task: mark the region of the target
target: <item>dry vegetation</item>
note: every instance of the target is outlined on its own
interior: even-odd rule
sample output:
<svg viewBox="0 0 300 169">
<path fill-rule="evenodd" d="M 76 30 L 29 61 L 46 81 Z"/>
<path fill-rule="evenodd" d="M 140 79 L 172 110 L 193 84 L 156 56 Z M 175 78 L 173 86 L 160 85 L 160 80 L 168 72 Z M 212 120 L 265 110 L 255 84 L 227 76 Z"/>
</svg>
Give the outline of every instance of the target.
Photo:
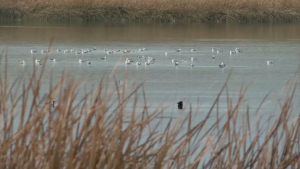
<svg viewBox="0 0 300 169">
<path fill-rule="evenodd" d="M 125 88 L 119 90 L 117 83 L 114 91 L 119 95 L 113 100 L 112 93 L 103 89 L 105 80 L 101 81 L 96 91 L 87 92 L 83 98 L 77 97 L 79 83 L 72 81 L 68 81 L 63 75 L 59 83 L 50 87 L 46 95 L 41 95 L 41 84 L 45 63 L 37 76 L 34 72 L 27 83 L 18 78 L 10 87 L 7 83 L 7 71 L 2 72 L 0 79 L 0 118 L 1 122 L 0 139 L 0 168 L 15 169 L 30 169 L 34 168 L 53 169 L 64 168 L 68 169 L 105 168 L 189 168 L 193 169 L 200 168 L 236 169 L 249 168 L 299 168 L 300 164 L 299 158 L 300 154 L 300 118 L 290 119 L 292 101 L 296 89 L 292 87 L 293 81 L 289 82 L 286 98 L 283 102 L 279 102 L 281 109 L 279 115 L 265 121 L 261 120 L 256 121 L 250 120 L 257 116 L 249 113 L 249 107 L 245 110 L 241 107 L 247 87 L 241 89 L 237 102 L 233 102 L 229 96 L 226 82 L 212 105 L 211 110 L 206 113 L 206 118 L 198 119 L 197 124 L 192 124 L 192 120 L 197 112 L 193 112 L 189 107 L 185 107 L 189 112 L 184 120 L 162 119 L 163 109 L 160 104 L 154 112 L 149 112 L 147 108 L 146 97 L 139 98 L 137 92 L 142 91 L 141 85 L 131 92 L 127 94 Z M 141 112 L 136 109 L 129 115 L 124 113 L 130 99 L 133 99 L 135 104 L 140 98 L 144 103 L 144 108 Z M 227 94 L 227 112 L 218 112 L 219 96 L 223 93 Z M 55 96 L 59 103 L 53 109 L 49 103 Z M 1 66 L 6 65 L 7 59 L 6 53 L 2 53 L 5 62 Z M 158 127 L 163 122 L 167 125 L 163 128 Z M 214 119 L 213 123 L 206 123 L 210 119 Z M 211 115 L 216 112 L 217 117 Z M 79 103 L 74 102 L 81 99 Z"/>
<path fill-rule="evenodd" d="M 0 10 L 1 18 L 10 20 L 15 19 L 34 20 L 32 19 L 49 20 L 61 20 L 65 21 L 76 20 L 99 21 L 151 21 L 174 22 L 178 21 L 201 22 L 226 22 L 230 21 L 239 22 L 288 22 L 300 20 L 300 4 L 298 0 L 8 0 L 0 0 Z"/>
</svg>

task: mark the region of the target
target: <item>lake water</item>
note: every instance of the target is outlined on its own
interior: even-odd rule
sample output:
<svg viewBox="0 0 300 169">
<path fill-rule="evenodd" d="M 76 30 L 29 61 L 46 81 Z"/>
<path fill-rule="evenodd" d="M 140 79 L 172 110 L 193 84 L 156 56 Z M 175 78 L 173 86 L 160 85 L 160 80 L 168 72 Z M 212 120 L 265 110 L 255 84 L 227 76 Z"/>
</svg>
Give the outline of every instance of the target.
<svg viewBox="0 0 300 169">
<path fill-rule="evenodd" d="M 117 80 L 125 80 L 127 71 L 128 89 L 132 82 L 140 83 L 145 82 L 144 87 L 146 93 L 149 109 L 154 110 L 162 101 L 165 106 L 172 105 L 164 112 L 177 116 L 178 112 L 176 103 L 182 99 L 185 106 L 191 104 L 194 108 L 199 102 L 199 113 L 207 113 L 229 74 L 232 73 L 228 83 L 230 96 L 236 101 L 241 87 L 250 84 L 243 105 L 250 105 L 250 112 L 254 112 L 266 94 L 271 93 L 266 102 L 261 109 L 261 114 L 278 112 L 277 98 L 284 98 L 285 94 L 284 86 L 287 81 L 291 79 L 297 70 L 300 62 L 300 24 L 263 25 L 245 24 L 190 24 L 184 25 L 178 24 L 54 24 L 38 24 L 2 23 L 0 27 L 0 49 L 8 48 L 8 77 L 11 82 L 19 76 L 27 77 L 28 72 L 32 72 L 33 66 L 33 59 L 44 59 L 46 54 L 41 54 L 41 49 L 47 49 L 52 38 L 54 39 L 49 58 L 55 58 L 60 60 L 55 63 L 48 61 L 46 68 L 44 85 L 42 89 L 46 92 L 51 71 L 55 82 L 59 79 L 63 71 L 67 70 L 70 76 L 83 81 L 86 86 L 97 85 L 103 76 L 114 75 Z M 64 54 L 63 50 L 80 49 L 92 49 L 94 46 L 98 49 L 86 54 L 78 55 L 72 52 Z M 155 57 L 155 63 L 148 66 L 144 65 L 145 60 L 136 58 L 143 55 Z M 221 95 L 220 112 L 226 112 L 227 108 L 226 95 Z M 295 114 L 299 113 L 300 92 L 296 92 L 294 104 L 295 108 Z M 141 66 L 125 64 L 125 58 L 132 58 L 136 61 L 142 62 Z M 229 51 L 237 48 L 243 49 L 242 53 L 230 55 Z M 223 53 L 212 53 L 212 48 L 222 48 Z M 122 51 L 109 55 L 103 49 Z M 79 64 L 79 59 L 92 61 L 90 66 L 85 63 Z M 179 60 L 179 67 L 171 63 L 172 59 Z M 227 66 L 221 70 L 218 65 L 223 61 Z M 192 57 L 197 57 L 197 61 L 193 61 L 194 67 L 190 67 Z M 39 52 L 35 54 L 29 53 L 31 49 L 35 49 Z M 23 65 L 18 64 L 18 60 L 23 60 L 27 63 Z M 273 65 L 267 65 L 267 61 L 275 60 Z M 140 52 L 139 48 L 147 48 L 150 50 Z M 124 55 L 125 49 L 133 51 Z M 300 82 L 298 73 L 295 80 Z M 79 97 L 84 95 L 83 91 L 79 93 Z M 179 47 L 182 52 L 175 52 Z M 56 52 L 56 49 L 61 49 L 61 52 Z M 105 55 L 107 60 L 101 60 Z M 197 51 L 191 52 L 192 47 Z M 180 60 L 189 60 L 184 63 Z"/>
</svg>

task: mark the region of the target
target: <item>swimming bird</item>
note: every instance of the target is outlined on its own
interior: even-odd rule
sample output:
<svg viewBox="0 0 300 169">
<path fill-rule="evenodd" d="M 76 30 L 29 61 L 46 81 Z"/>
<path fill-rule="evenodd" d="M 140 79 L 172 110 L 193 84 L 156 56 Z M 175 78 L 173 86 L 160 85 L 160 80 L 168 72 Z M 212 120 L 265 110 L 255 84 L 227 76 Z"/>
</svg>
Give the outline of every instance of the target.
<svg viewBox="0 0 300 169">
<path fill-rule="evenodd" d="M 43 53 L 47 53 L 48 50 L 41 50 L 42 55 Z"/>
<path fill-rule="evenodd" d="M 169 55 L 167 54 L 169 53 L 165 52 L 165 56 Z"/>
<path fill-rule="evenodd" d="M 93 50 L 96 50 L 96 47 L 93 47 Z"/>
<path fill-rule="evenodd" d="M 219 68 L 223 68 L 227 65 L 222 62 L 219 66 Z"/>
<path fill-rule="evenodd" d="M 212 59 L 215 59 L 215 56 L 213 54 Z"/>
<path fill-rule="evenodd" d="M 107 51 L 107 53 L 108 55 L 113 54 L 113 51 Z"/>
<path fill-rule="evenodd" d="M 38 64 L 42 61 L 40 60 L 35 59 L 35 64 Z"/>
<path fill-rule="evenodd" d="M 91 64 L 91 61 L 88 61 L 87 64 Z"/>
<path fill-rule="evenodd" d="M 69 50 L 64 50 L 64 53 L 69 53 L 71 51 Z"/>
<path fill-rule="evenodd" d="M 273 64 L 275 61 L 267 61 L 267 65 Z"/>
<path fill-rule="evenodd" d="M 127 58 L 126 57 L 125 64 L 131 64 L 131 60 Z"/>
<path fill-rule="evenodd" d="M 108 51 L 108 49 L 104 49 L 104 51 Z"/>
<path fill-rule="evenodd" d="M 236 51 L 230 51 L 230 55 L 236 54 Z"/>
<path fill-rule="evenodd" d="M 55 58 L 51 58 L 50 61 L 55 62 L 56 62 L 56 59 Z"/>
<path fill-rule="evenodd" d="M 79 63 L 86 62 L 88 60 L 85 60 L 79 59 Z"/>
<path fill-rule="evenodd" d="M 216 52 L 217 50 L 214 48 L 212 48 L 212 53 Z"/>
<path fill-rule="evenodd" d="M 176 49 L 176 52 L 181 52 L 181 49 Z"/>
<path fill-rule="evenodd" d="M 25 61 L 23 59 L 22 61 L 18 61 L 19 64 L 25 64 Z"/>
<path fill-rule="evenodd" d="M 150 65 L 150 63 L 149 62 L 145 62 L 145 66 Z"/>
<path fill-rule="evenodd" d="M 51 106 L 54 107 L 55 105 L 55 101 L 52 101 Z"/>
<path fill-rule="evenodd" d="M 178 105 L 178 109 L 183 109 L 183 102 L 181 101 L 177 103 Z"/>
<path fill-rule="evenodd" d="M 194 67 L 194 64 L 192 64 L 189 66 Z"/>
<path fill-rule="evenodd" d="M 123 80 L 119 80 L 119 84 L 127 84 L 127 80 L 126 78 L 123 82 Z"/>
<path fill-rule="evenodd" d="M 182 62 L 187 62 L 189 60 L 182 60 Z"/>
<path fill-rule="evenodd" d="M 241 53 L 243 51 L 239 48 L 237 48 L 235 49 L 236 53 Z"/>
<path fill-rule="evenodd" d="M 106 55 L 105 57 L 101 57 L 101 60 L 106 60 Z"/>
<path fill-rule="evenodd" d="M 137 67 L 138 66 L 142 64 L 140 62 L 136 62 Z"/>
<path fill-rule="evenodd" d="M 217 53 L 223 53 L 223 50 L 222 50 L 218 48 L 217 49 Z"/>
<path fill-rule="evenodd" d="M 31 54 L 37 53 L 39 51 L 35 50 L 31 50 Z"/>
<path fill-rule="evenodd" d="M 191 49 L 191 53 L 192 52 L 196 51 L 196 49 Z"/>
<path fill-rule="evenodd" d="M 178 66 L 179 65 L 178 61 L 173 62 L 175 63 L 175 66 Z"/>
<path fill-rule="evenodd" d="M 131 50 L 123 50 L 123 53 L 130 53 Z"/>
<path fill-rule="evenodd" d="M 196 56 L 194 59 L 192 56 L 191 61 L 196 61 L 197 60 Z"/>
<path fill-rule="evenodd" d="M 58 52 L 59 52 L 62 50 L 60 49 L 55 50 Z"/>
</svg>

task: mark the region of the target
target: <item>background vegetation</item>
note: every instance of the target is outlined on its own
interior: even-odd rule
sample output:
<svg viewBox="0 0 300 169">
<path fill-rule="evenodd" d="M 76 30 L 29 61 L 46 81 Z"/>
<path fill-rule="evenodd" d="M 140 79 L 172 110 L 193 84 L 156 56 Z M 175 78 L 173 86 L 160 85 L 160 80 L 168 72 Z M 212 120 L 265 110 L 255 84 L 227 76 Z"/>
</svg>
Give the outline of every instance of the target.
<svg viewBox="0 0 300 169">
<path fill-rule="evenodd" d="M 8 0 L 0 0 L 0 15 L 2 19 L 11 20 L 19 19 L 26 20 L 50 20 L 73 21 L 77 20 L 92 21 L 125 21 L 142 22 L 146 21 L 175 22 L 255 22 L 291 22 L 300 20 L 300 4 L 298 0 Z"/>
</svg>

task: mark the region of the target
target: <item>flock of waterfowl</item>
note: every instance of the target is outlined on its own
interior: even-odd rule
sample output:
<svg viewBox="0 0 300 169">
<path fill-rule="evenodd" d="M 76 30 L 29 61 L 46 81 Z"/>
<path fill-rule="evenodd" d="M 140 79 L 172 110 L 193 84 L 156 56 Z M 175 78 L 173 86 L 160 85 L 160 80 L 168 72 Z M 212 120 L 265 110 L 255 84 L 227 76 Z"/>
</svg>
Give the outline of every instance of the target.
<svg viewBox="0 0 300 169">
<path fill-rule="evenodd" d="M 72 49 L 70 50 L 66 50 L 56 49 L 57 54 L 58 53 L 63 52 L 64 54 L 69 53 L 73 53 L 77 55 L 81 55 L 89 53 L 93 51 L 96 51 L 98 49 L 95 47 L 91 49 L 82 49 L 76 50 Z M 140 56 L 141 55 L 137 56 L 137 60 L 142 59 L 144 59 L 145 60 L 144 65 L 147 66 L 155 63 L 156 59 L 155 57 L 147 56 Z M 143 63 L 139 61 L 134 61 L 136 60 L 132 58 L 126 58 L 125 60 L 125 64 L 127 65 L 134 64 L 135 62 L 136 66 L 139 66 Z M 105 53 L 106 52 L 107 56 L 101 57 L 99 58 L 102 60 L 106 60 L 108 55 L 110 55 L 116 53 L 121 53 L 121 50 L 113 50 L 109 51 L 108 49 L 104 49 Z M 213 53 L 212 59 L 215 59 L 215 53 L 219 54 L 225 52 L 221 49 L 219 48 L 212 48 L 212 55 Z M 174 66 L 179 66 L 180 63 L 188 62 L 188 60 L 176 60 L 172 59 L 171 61 Z M 235 50 L 230 50 L 229 53 L 231 55 L 235 55 L 241 53 L 242 53 L 242 49 L 238 48 L 235 48 Z M 191 61 L 190 67 L 194 67 L 194 61 L 197 61 L 197 57 L 191 57 L 190 61 Z M 93 64 L 92 63 L 92 62 L 87 60 L 79 59 L 79 63 Z M 41 60 L 35 59 L 35 64 L 37 65 L 41 65 L 43 64 Z M 133 50 L 124 50 L 122 51 L 125 55 L 127 53 L 136 52 Z M 41 54 L 49 53 L 51 51 L 49 50 L 41 50 Z M 222 62 L 223 63 L 219 64 L 219 68 L 223 68 L 227 65 L 226 64 Z M 144 51 L 148 51 L 148 49 L 146 48 L 141 48 L 137 51 L 141 52 Z M 30 53 L 33 54 L 37 54 L 39 50 L 31 50 Z M 51 58 L 50 60 L 51 62 L 55 62 L 59 60 L 60 59 Z M 267 65 L 274 64 L 274 61 L 267 61 Z M 18 61 L 19 64 L 25 64 L 25 60 L 20 60 L 22 61 Z M 177 52 L 181 52 L 183 50 L 179 49 L 174 50 Z M 192 49 L 189 51 L 193 52 L 197 51 L 196 49 Z M 169 56 L 167 52 L 165 52 L 165 56 Z"/>
</svg>

